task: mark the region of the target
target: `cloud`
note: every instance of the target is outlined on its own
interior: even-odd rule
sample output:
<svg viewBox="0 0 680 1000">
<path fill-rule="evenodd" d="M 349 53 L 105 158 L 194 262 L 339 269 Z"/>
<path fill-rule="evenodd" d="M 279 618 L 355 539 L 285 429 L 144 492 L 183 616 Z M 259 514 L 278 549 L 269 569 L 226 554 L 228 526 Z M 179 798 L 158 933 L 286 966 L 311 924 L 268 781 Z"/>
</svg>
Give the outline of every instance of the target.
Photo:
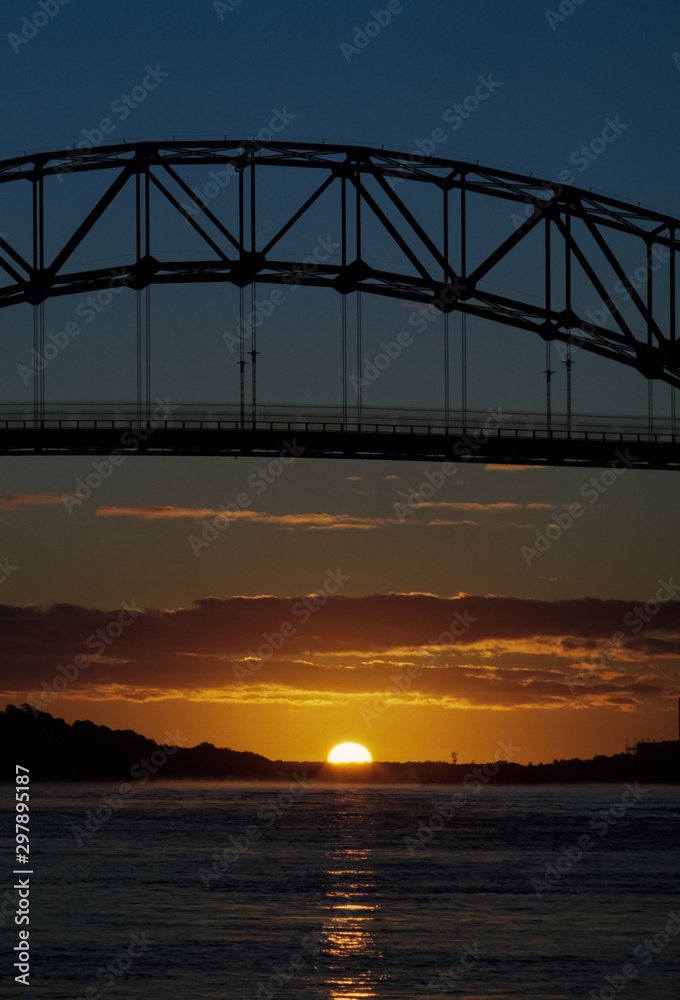
<svg viewBox="0 0 680 1000">
<path fill-rule="evenodd" d="M 494 512 L 524 509 L 556 509 L 557 505 L 554 504 L 535 502 L 527 504 L 522 504 L 514 502 L 494 502 L 486 504 L 475 502 L 432 501 L 428 502 L 418 502 L 418 508 L 428 508 L 451 509 L 478 512 Z"/>
<path fill-rule="evenodd" d="M 198 521 L 205 519 L 217 519 L 240 523 L 269 525 L 289 529 L 301 528 L 307 530 L 373 530 L 389 525 L 397 525 L 401 523 L 397 518 L 352 516 L 347 514 L 310 513 L 277 515 L 250 510 L 228 511 L 211 508 L 191 508 L 168 506 L 132 506 L 128 507 L 100 506 L 97 510 L 97 517 L 129 517 L 147 521 L 187 519 Z"/>
<path fill-rule="evenodd" d="M 18 510 L 28 506 L 57 505 L 64 503 L 60 495 L 48 493 L 30 493 L 28 494 L 8 494 L 0 497 L 0 510 Z"/>
<path fill-rule="evenodd" d="M 479 512 L 488 512 L 501 510 L 520 509 L 524 505 L 511 502 L 501 502 L 486 504 L 476 502 L 430 501 L 423 501 L 418 504 L 418 508 L 429 508 L 446 509 Z"/>
<path fill-rule="evenodd" d="M 433 519 L 428 522 L 428 526 L 459 526 L 461 525 L 478 526 L 479 522 L 465 519 L 461 520 Z"/>
<path fill-rule="evenodd" d="M 499 471 L 510 472 L 527 471 L 529 470 L 546 468 L 546 466 L 540 465 L 518 465 L 508 464 L 495 464 L 491 463 L 485 465 L 484 471 Z"/>
<path fill-rule="evenodd" d="M 662 601 L 645 624 L 639 602 L 588 598 L 553 602 L 494 596 L 459 595 L 448 599 L 420 593 L 327 597 L 320 580 L 319 594 L 296 597 L 205 597 L 184 608 L 140 611 L 135 620 L 111 637 L 121 609 L 105 610 L 62 604 L 48 608 L 0 606 L 3 652 L 0 687 L 10 700 L 19 692 L 40 694 L 43 684 L 68 676 L 77 655 L 88 663 L 68 685 L 63 698 L 123 697 L 134 700 L 187 697 L 197 700 L 267 700 L 271 684 L 295 699 L 322 696 L 329 701 L 381 693 L 412 663 L 422 671 L 404 699 L 413 704 L 438 700 L 451 707 L 552 707 L 564 704 L 608 704 L 622 709 L 648 702 L 662 708 L 667 698 L 677 696 L 680 655 L 680 601 Z M 582 661 L 593 667 L 587 683 L 570 691 L 567 675 L 575 676 Z M 244 694 L 235 667 L 245 672 L 249 694 Z"/>
<path fill-rule="evenodd" d="M 312 531 L 330 531 L 349 530 L 370 531 L 387 527 L 407 525 L 425 527 L 429 526 L 476 525 L 475 521 L 463 520 L 433 519 L 429 521 L 407 520 L 394 517 L 376 517 L 322 513 L 302 513 L 277 515 L 253 510 L 226 511 L 221 509 L 166 506 L 98 506 L 97 517 L 107 518 L 128 517 L 146 521 L 169 520 L 188 520 L 197 521 L 218 519 L 236 523 L 272 526 L 289 530 L 300 529 Z M 483 505 L 469 504 L 433 504 L 418 504 L 419 507 L 474 509 L 485 509 Z"/>
</svg>

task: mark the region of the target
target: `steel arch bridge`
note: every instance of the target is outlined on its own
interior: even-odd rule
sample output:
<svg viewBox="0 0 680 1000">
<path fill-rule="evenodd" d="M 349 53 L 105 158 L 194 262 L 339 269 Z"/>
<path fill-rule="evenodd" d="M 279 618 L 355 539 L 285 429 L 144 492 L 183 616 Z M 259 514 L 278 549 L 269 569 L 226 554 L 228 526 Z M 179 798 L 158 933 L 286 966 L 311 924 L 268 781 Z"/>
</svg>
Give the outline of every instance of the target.
<svg viewBox="0 0 680 1000">
<path fill-rule="evenodd" d="M 376 412 L 362 406 L 360 387 L 356 406 L 348 406 L 346 346 L 343 341 L 343 408 L 288 413 L 257 405 L 257 343 L 246 353 L 242 325 L 240 401 L 210 408 L 179 408 L 163 419 L 152 417 L 148 288 L 158 285 L 206 282 L 230 283 L 241 290 L 259 284 L 331 287 L 343 296 L 366 294 L 405 300 L 437 314 L 461 316 L 463 343 L 468 315 L 537 334 L 546 344 L 546 413 L 506 420 L 465 455 L 471 460 L 600 466 L 612 461 L 622 445 L 631 445 L 637 467 L 680 468 L 674 401 L 667 422 L 646 422 L 576 419 L 571 411 L 570 380 L 574 347 L 636 370 L 648 381 L 680 387 L 680 345 L 676 336 L 676 265 L 680 220 L 567 185 L 458 161 L 348 145 L 225 140 L 144 142 L 29 154 L 0 162 L 0 197 L 10 190 L 23 209 L 20 238 L 0 233 L 0 306 L 33 305 L 35 357 L 44 353 L 44 302 L 57 297 L 122 288 L 134 289 L 138 295 L 137 399 L 125 406 L 90 411 L 46 402 L 43 370 L 36 374 L 31 413 L 5 407 L 0 420 L 0 454 L 106 453 L 114 448 L 149 454 L 275 454 L 292 435 L 304 442 L 305 454 L 333 457 L 444 459 L 455 455 L 484 417 L 467 409 L 464 388 L 461 407 L 453 413 L 447 405 L 436 411 Z M 286 237 L 320 205 L 340 235 L 339 253 L 310 264 L 285 252 Z M 152 237 L 160 212 L 175 214 L 196 233 L 204 249 L 201 259 L 163 259 L 152 251 Z M 128 248 L 115 265 L 83 268 L 77 253 L 107 217 L 127 219 Z M 65 178 L 88 178 L 105 176 L 106 188 L 73 227 Z M 550 349 L 561 346 L 567 377 L 567 419 L 558 419 L 552 409 Z M 528 279 L 516 298 L 500 295 L 492 279 L 498 268 L 517 259 Z M 376 268 L 372 244 L 388 241 L 399 261 L 393 269 Z M 293 171 L 313 180 L 311 193 L 298 198 L 286 184 Z M 284 220 L 273 223 L 267 210 L 258 209 L 264 194 L 285 206 Z M 210 169 L 210 181 L 201 190 L 189 184 L 187 168 Z M 247 402 L 244 379 L 245 355 L 251 355 L 252 390 Z M 599 324 L 585 308 L 594 294 L 603 307 Z M 122 432 L 146 427 L 146 434 L 126 437 Z M 415 206 L 409 192 L 417 190 L 421 201 Z M 359 358 L 361 321 L 357 320 Z"/>
</svg>

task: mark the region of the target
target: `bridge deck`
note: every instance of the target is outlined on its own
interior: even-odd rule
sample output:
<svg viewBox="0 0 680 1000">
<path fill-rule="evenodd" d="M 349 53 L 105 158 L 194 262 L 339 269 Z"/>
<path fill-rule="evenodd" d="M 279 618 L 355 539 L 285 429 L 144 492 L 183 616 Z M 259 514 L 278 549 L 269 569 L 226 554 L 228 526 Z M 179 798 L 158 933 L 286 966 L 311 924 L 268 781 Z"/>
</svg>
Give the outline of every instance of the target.
<svg viewBox="0 0 680 1000">
<path fill-rule="evenodd" d="M 435 462 L 465 462 L 582 467 L 616 467 L 647 469 L 680 469 L 680 434 L 623 430 L 554 430 L 521 426 L 488 429 L 478 425 L 469 428 L 422 424 L 297 420 L 242 422 L 237 420 L 181 419 L 174 417 L 166 420 L 112 419 L 46 419 L 41 422 L 13 419 L 0 421 L 0 455 L 130 455 L 254 457 L 289 456 L 325 458 L 403 460 Z"/>
</svg>

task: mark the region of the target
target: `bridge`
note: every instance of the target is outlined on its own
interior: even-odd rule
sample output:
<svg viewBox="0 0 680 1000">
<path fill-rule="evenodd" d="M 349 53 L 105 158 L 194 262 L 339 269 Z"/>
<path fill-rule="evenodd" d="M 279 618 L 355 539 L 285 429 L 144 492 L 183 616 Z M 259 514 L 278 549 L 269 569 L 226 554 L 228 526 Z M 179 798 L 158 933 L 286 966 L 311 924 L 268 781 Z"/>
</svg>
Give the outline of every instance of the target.
<svg viewBox="0 0 680 1000">
<path fill-rule="evenodd" d="M 631 467 L 672 469 L 680 467 L 674 393 L 680 384 L 680 347 L 676 335 L 676 271 L 679 219 L 559 183 L 462 162 L 353 145 L 225 140 L 146 142 L 34 153 L 1 162 L 0 303 L 3 321 L 0 358 L 9 350 L 0 387 L 0 455 L 79 454 L 274 455 L 294 441 L 306 456 L 593 466 L 615 463 L 626 449 Z M 294 403 L 262 397 L 262 322 L 301 287 L 331 290 L 339 308 L 313 331 L 314 343 L 331 357 L 309 398 Z M 238 332 L 224 336 L 220 398 L 193 398 L 163 392 L 156 369 L 172 362 L 178 322 L 166 306 L 160 330 L 152 317 L 162 294 L 191 285 L 203 288 L 189 331 L 194 354 L 203 352 L 203 303 L 216 292 L 238 296 Z M 483 326 L 504 332 L 503 348 L 522 354 L 528 333 L 542 349 L 543 407 L 505 406 L 493 395 L 487 408 L 469 400 L 469 353 Z M 63 380 L 75 353 L 70 345 L 92 319 L 125 299 L 131 320 L 107 333 L 129 376 L 130 397 L 105 401 L 106 380 L 93 371 L 83 402 L 49 388 L 53 371 Z M 579 413 L 573 402 L 574 362 L 588 357 L 608 362 L 597 383 L 605 397 L 618 372 L 633 372 L 646 393 L 645 408 Z M 370 349 L 375 304 L 400 300 L 409 311 L 409 330 Z M 386 370 L 401 370 L 399 391 L 387 403 L 370 395 Z M 297 333 L 289 331 L 270 340 L 278 352 L 285 336 L 291 344 L 282 380 L 295 381 Z M 423 407 L 410 395 L 419 380 L 432 405 Z M 57 333 L 46 332 L 46 308 L 64 324 Z M 493 357 L 486 357 L 478 383 L 492 376 Z M 30 318 L 33 353 L 21 353 Z M 65 324 L 64 303 L 77 301 L 74 318 Z M 429 368 L 417 369 L 416 358 L 429 350 Z M 258 290 L 271 285 L 265 304 L 258 301 Z M 296 238 L 314 253 L 295 253 Z"/>
</svg>

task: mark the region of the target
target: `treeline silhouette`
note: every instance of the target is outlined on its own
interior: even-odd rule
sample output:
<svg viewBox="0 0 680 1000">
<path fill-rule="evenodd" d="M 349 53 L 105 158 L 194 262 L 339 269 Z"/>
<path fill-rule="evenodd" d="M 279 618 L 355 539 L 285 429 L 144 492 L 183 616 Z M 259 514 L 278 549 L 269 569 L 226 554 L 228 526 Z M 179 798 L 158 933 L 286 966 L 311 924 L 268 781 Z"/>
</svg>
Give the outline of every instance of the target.
<svg viewBox="0 0 680 1000">
<path fill-rule="evenodd" d="M 504 784 L 621 782 L 643 777 L 648 781 L 677 781 L 677 770 L 640 775 L 636 756 L 624 753 L 587 759 L 554 760 L 552 764 L 524 765 L 512 762 L 450 764 L 443 762 L 376 762 L 372 764 L 330 765 L 324 762 L 273 761 L 257 753 L 237 751 L 204 743 L 190 748 L 158 743 L 131 730 L 115 730 L 87 721 L 78 721 L 72 724 L 26 705 L 19 707 L 8 705 L 0 714 L 0 781 L 14 783 L 16 764 L 29 768 L 31 781 L 136 781 L 142 783 L 152 780 L 228 780 L 273 781 L 290 780 L 296 774 L 325 781 L 387 783 L 468 784 L 474 779 L 483 784 Z"/>
<path fill-rule="evenodd" d="M 175 748 L 168 744 L 159 744 L 131 730 L 115 730 L 87 721 L 77 721 L 72 724 L 26 705 L 20 707 L 9 705 L 0 714 L 0 781 L 14 781 L 15 764 L 30 768 L 31 781 L 91 781 L 141 779 L 146 775 L 145 781 L 156 779 L 209 779 L 240 778 L 259 779 L 272 777 L 271 762 L 256 753 L 235 751 L 227 748 L 219 749 L 208 743 L 193 747 Z"/>
</svg>

